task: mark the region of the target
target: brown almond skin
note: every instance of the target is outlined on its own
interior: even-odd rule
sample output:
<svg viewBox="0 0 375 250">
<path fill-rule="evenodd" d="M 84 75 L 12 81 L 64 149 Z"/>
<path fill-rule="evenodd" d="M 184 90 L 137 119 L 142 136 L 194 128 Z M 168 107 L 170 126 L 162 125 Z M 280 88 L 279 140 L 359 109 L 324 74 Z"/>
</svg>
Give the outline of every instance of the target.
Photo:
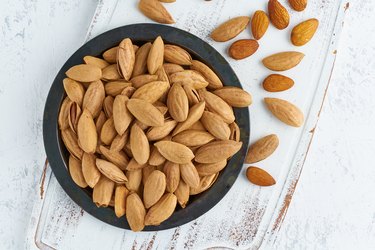
<svg viewBox="0 0 375 250">
<path fill-rule="evenodd" d="M 276 28 L 281 30 L 286 28 L 289 24 L 289 20 L 290 20 L 289 14 L 285 7 L 279 2 L 276 0 L 269 0 L 268 5 L 268 9 L 269 17 L 271 22 Z"/>
<path fill-rule="evenodd" d="M 273 92 L 279 92 L 287 90 L 293 87 L 294 83 L 293 79 L 290 78 L 280 74 L 271 74 L 264 79 L 263 83 L 263 87 L 266 91 Z"/>
<path fill-rule="evenodd" d="M 289 3 L 292 8 L 296 11 L 302 11 L 306 8 L 307 4 L 307 0 L 289 0 Z"/>
<path fill-rule="evenodd" d="M 257 167 L 251 166 L 247 168 L 246 175 L 249 181 L 252 183 L 256 185 L 263 186 L 271 186 L 275 184 L 276 182 L 272 176 L 264 170 Z"/>
<path fill-rule="evenodd" d="M 304 54 L 300 52 L 294 51 L 285 51 L 287 52 L 282 52 L 271 55 L 263 59 L 262 62 L 266 68 L 267 68 L 274 71 L 284 71 L 292 68 L 298 65 L 304 57 Z"/>
<path fill-rule="evenodd" d="M 277 148 L 279 144 L 279 140 L 276 134 L 271 134 L 260 139 L 254 143 L 249 147 L 247 155 L 245 159 L 245 163 L 249 163 L 249 164 L 258 162 L 265 159 L 271 155 Z"/>
<path fill-rule="evenodd" d="M 302 46 L 309 42 L 311 40 L 315 33 L 318 27 L 319 23 L 318 19 L 312 18 L 300 23 L 293 28 L 291 35 L 291 41 L 293 45 L 298 46 Z"/>
<path fill-rule="evenodd" d="M 304 120 L 304 116 L 302 112 L 298 107 L 291 103 L 285 100 L 276 98 L 264 98 L 264 100 L 268 108 L 273 114 L 273 115 L 281 121 L 290 126 L 297 127 L 299 127 L 303 125 Z"/>
<path fill-rule="evenodd" d="M 236 41 L 230 46 L 229 50 L 229 54 L 233 59 L 240 60 L 248 57 L 252 55 L 258 50 L 259 46 L 258 42 L 256 40 L 250 39 L 244 39 Z"/>
<path fill-rule="evenodd" d="M 213 30 L 211 34 L 211 38 L 215 41 L 220 42 L 224 42 L 229 40 L 235 37 L 245 29 L 248 24 L 250 20 L 250 18 L 246 16 L 240 16 L 231 19 L 223 23 L 215 29 Z"/>
<path fill-rule="evenodd" d="M 254 13 L 254 14 L 251 21 L 251 27 L 252 33 L 255 39 L 257 40 L 261 39 L 266 32 L 269 26 L 269 19 L 267 15 L 264 11 L 259 10 Z"/>
</svg>

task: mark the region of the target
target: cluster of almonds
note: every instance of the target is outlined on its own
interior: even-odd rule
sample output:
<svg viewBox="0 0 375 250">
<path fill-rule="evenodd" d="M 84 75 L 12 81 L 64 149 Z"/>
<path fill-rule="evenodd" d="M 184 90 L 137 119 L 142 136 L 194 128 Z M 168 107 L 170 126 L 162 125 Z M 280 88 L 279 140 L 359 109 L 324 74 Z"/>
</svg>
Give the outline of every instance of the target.
<svg viewBox="0 0 375 250">
<path fill-rule="evenodd" d="M 158 225 L 171 216 L 178 202 L 182 208 L 186 207 L 190 195 L 196 195 L 208 189 L 216 180 L 220 171 L 226 167 L 228 159 L 238 152 L 242 146 L 240 139 L 240 129 L 236 123 L 233 108 L 241 108 L 249 106 L 252 101 L 251 95 L 237 87 L 224 87 L 218 76 L 205 64 L 192 58 L 188 52 L 179 46 L 164 43 L 161 37 L 157 37 L 153 43 L 148 42 L 138 47 L 127 37 L 119 45 L 103 53 L 103 59 L 87 55 L 83 59 L 85 63 L 71 67 L 67 72 L 63 84 L 67 95 L 61 106 L 58 121 L 62 139 L 69 153 L 69 171 L 74 182 L 82 188 L 89 187 L 93 189 L 92 195 L 93 201 L 98 207 L 114 206 L 114 210 L 117 217 L 125 215 L 132 231 L 141 231 L 145 225 Z"/>
</svg>

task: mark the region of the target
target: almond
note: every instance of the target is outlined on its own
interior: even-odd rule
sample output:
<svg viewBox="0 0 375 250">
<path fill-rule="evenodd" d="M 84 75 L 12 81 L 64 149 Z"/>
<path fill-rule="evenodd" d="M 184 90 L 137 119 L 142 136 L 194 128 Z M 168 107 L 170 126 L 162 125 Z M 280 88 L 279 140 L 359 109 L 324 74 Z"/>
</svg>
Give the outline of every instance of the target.
<svg viewBox="0 0 375 250">
<path fill-rule="evenodd" d="M 108 178 L 113 181 L 119 184 L 123 184 L 123 183 L 127 182 L 127 178 L 120 168 L 115 165 L 112 163 L 111 162 L 96 158 L 96 165 L 99 171 Z"/>
<path fill-rule="evenodd" d="M 251 166 L 247 168 L 246 175 L 249 181 L 252 183 L 256 185 L 263 186 L 271 186 L 275 184 L 276 182 L 272 176 L 264 170 L 257 167 Z"/>
<path fill-rule="evenodd" d="M 224 42 L 229 40 L 235 37 L 245 29 L 248 24 L 250 20 L 250 18 L 246 16 L 240 16 L 231 19 L 225 22 L 212 31 L 211 36 L 212 39 L 218 42 Z"/>
<path fill-rule="evenodd" d="M 82 166 L 81 161 L 72 156 L 70 156 L 69 159 L 69 171 L 71 176 L 73 180 L 79 187 L 86 188 L 88 185 L 85 180 L 82 171 Z"/>
<path fill-rule="evenodd" d="M 312 18 L 300 23 L 293 28 L 291 35 L 291 41 L 293 45 L 298 46 L 302 46 L 309 42 L 311 40 L 315 33 L 318 27 L 319 23 L 318 19 Z"/>
<path fill-rule="evenodd" d="M 122 186 L 117 186 L 115 190 L 115 196 L 114 207 L 115 213 L 118 218 L 122 217 L 126 212 L 126 200 L 129 193 L 129 191 L 126 187 L 121 185 Z"/>
<path fill-rule="evenodd" d="M 92 65 L 84 64 L 79 64 L 81 65 L 76 65 L 70 68 L 66 73 L 67 76 L 72 79 L 81 82 L 92 82 L 100 80 L 102 76 L 102 72 L 100 68 Z"/>
<path fill-rule="evenodd" d="M 241 133 L 240 129 L 236 122 L 234 122 L 229 125 L 231 132 L 230 136 L 230 140 L 233 140 L 238 142 L 240 141 L 240 137 Z"/>
<path fill-rule="evenodd" d="M 88 109 L 94 118 L 96 118 L 99 114 L 102 108 L 102 106 L 105 96 L 105 91 L 103 83 L 99 80 L 98 81 L 92 82 L 89 86 L 84 96 L 83 100 L 82 109 Z"/>
<path fill-rule="evenodd" d="M 97 143 L 97 138 L 98 138 L 95 124 L 91 114 L 87 109 L 84 109 L 79 119 L 77 127 L 78 143 L 84 152 L 89 153 L 94 153 L 96 149 Z"/>
<path fill-rule="evenodd" d="M 133 171 L 141 169 L 147 166 L 146 164 L 139 164 L 133 157 L 129 162 L 127 166 L 126 165 L 126 170 L 131 171 Z"/>
<path fill-rule="evenodd" d="M 109 96 L 105 97 L 103 104 L 103 108 L 104 112 L 106 115 L 106 117 L 112 117 L 113 113 L 113 108 L 114 98 L 112 96 Z"/>
<path fill-rule="evenodd" d="M 170 86 L 168 82 L 162 81 L 153 81 L 142 86 L 136 90 L 132 96 L 132 98 L 144 100 L 150 103 L 154 103 L 155 102 L 165 93 L 166 93 Z"/>
<path fill-rule="evenodd" d="M 251 21 L 251 27 L 252 33 L 255 39 L 257 40 L 261 39 L 266 32 L 268 28 L 269 24 L 269 20 L 267 14 L 263 11 L 259 10 L 254 13 L 254 14 Z"/>
<path fill-rule="evenodd" d="M 147 71 L 147 59 L 152 45 L 149 41 L 148 43 L 143 44 L 137 51 L 135 55 L 135 61 L 132 76 L 133 78 L 140 75 L 145 74 Z"/>
<path fill-rule="evenodd" d="M 200 97 L 196 89 L 189 85 L 183 85 L 183 88 L 185 92 L 188 99 L 189 106 L 192 106 L 200 102 Z"/>
<path fill-rule="evenodd" d="M 289 24 L 289 18 L 290 20 L 289 14 L 285 7 L 277 0 L 269 0 L 268 5 L 268 11 L 271 22 L 276 28 L 281 30 L 286 28 Z"/>
<path fill-rule="evenodd" d="M 167 193 L 153 206 L 149 209 L 145 217 L 145 225 L 158 225 L 169 218 L 173 213 L 177 204 L 177 198 L 174 194 L 170 193 Z"/>
<path fill-rule="evenodd" d="M 156 170 L 150 174 L 145 183 L 144 188 L 143 195 L 144 203 L 146 208 L 149 208 L 155 204 L 161 198 L 165 191 L 166 187 L 166 177 L 164 173 L 160 171 Z"/>
<path fill-rule="evenodd" d="M 188 115 L 189 109 L 189 105 L 187 96 L 183 88 L 182 87 L 179 83 L 174 83 L 176 84 L 173 84 L 168 94 L 167 100 L 167 104 L 169 113 L 174 120 L 178 122 L 182 122 L 186 120 Z"/>
<path fill-rule="evenodd" d="M 168 160 L 172 162 L 181 164 L 185 164 L 189 162 L 194 158 L 194 154 L 193 153 L 189 148 L 182 144 L 170 141 L 160 141 L 154 144 L 154 145 L 163 156 L 164 157 Z"/>
<path fill-rule="evenodd" d="M 177 188 L 179 184 L 180 180 L 180 169 L 178 164 L 173 162 L 167 161 L 164 166 L 163 171 L 166 176 L 166 190 L 171 193 L 173 193 Z"/>
<path fill-rule="evenodd" d="M 221 140 L 228 140 L 231 132 L 228 124 L 218 115 L 214 113 L 205 110 L 202 116 L 201 121 L 204 126 L 212 135 Z"/>
<path fill-rule="evenodd" d="M 150 128 L 147 132 L 147 139 L 150 141 L 156 141 L 161 139 L 170 134 L 171 131 L 176 127 L 177 123 L 175 120 L 166 120 L 163 126 L 153 127 Z"/>
<path fill-rule="evenodd" d="M 163 65 L 164 53 L 164 43 L 161 37 L 159 36 L 158 36 L 153 43 L 150 49 L 149 54 L 147 60 L 147 67 L 150 74 L 155 74 L 159 67 Z M 156 0 L 151 0 L 154 1 Z"/>
<path fill-rule="evenodd" d="M 268 157 L 275 151 L 279 144 L 279 140 L 277 136 L 278 135 L 272 134 L 267 136 L 266 136 L 253 143 L 249 148 L 245 159 L 245 163 L 249 163 L 249 164 L 258 162 L 267 158 Z"/>
<path fill-rule="evenodd" d="M 214 94 L 218 96 L 230 105 L 230 106 L 239 108 L 246 107 L 252 104 L 252 96 L 247 92 L 240 88 L 236 87 L 228 86 L 226 86 L 221 88 L 214 91 L 213 92 Z"/>
<path fill-rule="evenodd" d="M 222 87 L 223 85 L 220 79 L 211 68 L 210 68 L 205 64 L 197 60 L 192 60 L 192 63 L 190 67 L 191 69 L 196 71 L 200 73 L 207 81 L 208 82 L 208 86 L 207 87 L 211 89 L 216 89 Z"/>
<path fill-rule="evenodd" d="M 138 99 L 130 99 L 127 103 L 127 107 L 132 114 L 141 122 L 148 126 L 162 126 L 164 123 L 164 119 L 163 115 L 158 109 L 148 102 Z"/>
<path fill-rule="evenodd" d="M 224 141 L 217 141 L 211 142 L 199 148 L 195 156 L 195 161 L 199 163 L 214 163 L 222 161 L 227 159 L 235 154 L 240 150 L 242 146 L 242 142 L 236 142 L 231 140 L 228 140 Z"/>
<path fill-rule="evenodd" d="M 294 81 L 290 78 L 280 74 L 271 74 L 264 79 L 263 83 L 263 87 L 266 91 L 273 92 L 277 92 L 284 91 L 291 88 L 294 84 Z"/>
<path fill-rule="evenodd" d="M 96 157 L 94 154 L 90 154 L 84 153 L 82 159 L 82 170 L 83 176 L 87 184 L 92 188 L 97 184 L 101 176 L 101 174 L 99 170 L 97 169 L 96 164 Z"/>
<path fill-rule="evenodd" d="M 173 83 L 179 83 L 182 85 L 188 85 L 195 89 L 200 89 L 204 88 L 208 86 L 208 82 L 206 80 L 201 74 L 196 71 L 192 70 L 185 70 L 183 71 L 177 72 L 170 75 L 170 82 Z"/>
<path fill-rule="evenodd" d="M 170 45 L 168 44 L 164 46 L 164 60 L 167 62 L 176 64 L 181 65 L 191 65 L 192 63 L 192 59 L 190 55 L 187 51 L 180 47 L 175 45 Z"/>
<path fill-rule="evenodd" d="M 140 10 L 144 15 L 157 22 L 167 24 L 171 24 L 175 22 L 170 14 L 161 3 L 157 0 L 140 0 L 139 4 L 138 6 Z"/>
<path fill-rule="evenodd" d="M 129 98 L 132 96 L 136 89 L 134 87 L 130 86 L 128 87 L 126 87 L 122 90 L 121 95 L 127 96 Z"/>
<path fill-rule="evenodd" d="M 180 167 L 181 178 L 183 179 L 185 183 L 191 187 L 196 188 L 199 186 L 200 180 L 197 170 L 192 162 L 189 162 L 185 164 L 181 164 Z"/>
<path fill-rule="evenodd" d="M 90 56 L 85 56 L 83 59 L 86 64 L 92 65 L 97 67 L 101 69 L 102 69 L 108 66 L 109 64 L 108 62 L 102 59 L 96 57 Z"/>
<path fill-rule="evenodd" d="M 126 201 L 126 218 L 132 231 L 136 231 L 135 232 L 143 230 L 144 226 L 144 220 L 146 213 L 146 209 L 145 209 L 142 201 L 138 195 L 137 193 L 130 193 L 127 198 Z"/>
<path fill-rule="evenodd" d="M 78 122 L 82 112 L 80 107 L 76 102 L 72 102 L 69 109 L 68 118 L 69 126 L 73 131 L 73 132 L 77 133 L 77 130 Z"/>
<path fill-rule="evenodd" d="M 131 129 L 130 134 L 130 144 L 132 153 L 135 160 L 141 165 L 146 164 L 149 158 L 150 154 L 150 152 L 149 143 L 145 134 L 141 128 L 136 124 L 134 124 Z"/>
<path fill-rule="evenodd" d="M 190 130 L 186 130 L 178 134 L 171 139 L 174 141 L 180 143 L 186 146 L 191 147 L 202 146 L 215 139 L 216 138 L 209 133 L 205 131 Z"/>
<path fill-rule="evenodd" d="M 114 192 L 115 182 L 112 181 L 103 175 L 102 175 L 99 180 L 97 184 L 95 186 L 94 185 L 92 197 L 93 195 L 93 201 L 96 205 L 98 207 L 107 207 L 109 204 L 111 200 L 113 192 Z"/>
<path fill-rule="evenodd" d="M 147 167 L 146 165 L 143 169 L 142 167 L 142 181 L 143 185 L 144 185 L 151 173 L 156 170 L 156 166 L 147 165 Z"/>
<path fill-rule="evenodd" d="M 129 136 L 129 130 L 128 130 L 122 135 L 116 135 L 116 136 L 113 140 L 111 144 L 110 149 L 112 151 L 121 151 L 125 146 L 128 140 Z"/>
<path fill-rule="evenodd" d="M 298 127 L 302 126 L 302 125 L 304 121 L 304 116 L 302 112 L 299 108 L 287 101 L 281 99 L 275 98 L 265 98 L 264 100 L 269 110 L 281 121 L 291 126 Z"/>
<path fill-rule="evenodd" d="M 307 0 L 289 0 L 289 3 L 292 8 L 297 11 L 302 11 L 306 8 L 307 4 Z"/>
<path fill-rule="evenodd" d="M 278 71 L 284 71 L 290 69 L 294 67 L 300 63 L 304 56 L 304 54 L 300 52 L 290 51 L 286 52 L 283 52 L 274 54 L 263 59 L 262 61 L 265 67 L 266 67 L 271 70 Z"/>
<path fill-rule="evenodd" d="M 163 164 L 166 160 L 160 153 L 155 146 L 152 146 L 152 147 L 149 160 L 149 164 L 153 166 L 158 166 Z"/>
<path fill-rule="evenodd" d="M 114 125 L 114 121 L 112 117 L 111 116 L 103 125 L 100 134 L 100 140 L 106 145 L 110 145 L 115 137 L 116 137 L 117 133 Z"/>
<path fill-rule="evenodd" d="M 63 101 L 60 108 L 58 119 L 59 128 L 62 130 L 69 128 L 69 120 L 68 118 L 70 110 L 70 105 L 71 107 L 72 101 L 68 98 L 70 97 L 66 97 Z"/>
<path fill-rule="evenodd" d="M 70 100 L 77 103 L 81 108 L 83 100 L 83 99 L 85 92 L 84 88 L 83 88 L 82 84 L 78 83 L 78 82 L 68 78 L 65 78 L 63 81 L 64 90 L 65 90 Z"/>
<path fill-rule="evenodd" d="M 250 39 L 240 39 L 242 40 L 235 41 L 229 48 L 229 55 L 234 59 L 239 60 L 243 59 L 252 55 L 258 50 L 259 46 L 258 42 L 256 40 Z"/>
</svg>

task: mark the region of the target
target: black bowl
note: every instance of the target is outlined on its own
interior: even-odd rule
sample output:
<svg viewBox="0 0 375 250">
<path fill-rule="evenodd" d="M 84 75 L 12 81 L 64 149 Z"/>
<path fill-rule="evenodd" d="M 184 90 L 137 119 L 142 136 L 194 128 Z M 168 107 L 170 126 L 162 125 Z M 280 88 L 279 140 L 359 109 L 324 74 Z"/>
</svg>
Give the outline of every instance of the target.
<svg viewBox="0 0 375 250">
<path fill-rule="evenodd" d="M 173 27 L 154 24 L 135 24 L 117 28 L 106 32 L 92 39 L 76 51 L 66 62 L 57 75 L 52 85 L 45 105 L 43 127 L 44 144 L 48 160 L 55 176 L 62 187 L 71 198 L 75 202 L 87 212 L 102 221 L 120 228 L 129 229 L 129 226 L 125 218 L 117 218 L 112 208 L 98 208 L 92 201 L 90 189 L 82 189 L 75 184 L 70 176 L 67 168 L 69 154 L 62 142 L 58 127 L 58 113 L 62 102 L 65 96 L 62 82 L 65 77 L 65 72 L 72 66 L 83 63 L 83 57 L 87 55 L 99 56 L 106 50 L 119 44 L 122 39 L 129 38 L 136 44 L 141 44 L 153 40 L 160 35 L 166 43 L 179 45 L 191 53 L 193 57 L 209 65 L 217 74 L 226 86 L 242 87 L 236 75 L 226 60 L 212 47 L 201 39 L 185 31 Z M 250 128 L 249 121 L 249 113 L 247 108 L 235 109 L 236 121 L 241 131 L 241 139 L 243 145 L 240 151 L 230 159 L 228 165 L 220 174 L 217 180 L 211 188 L 201 194 L 190 197 L 189 203 L 185 209 L 177 208 L 170 218 L 158 226 L 148 226 L 143 230 L 150 231 L 163 230 L 179 226 L 198 218 L 217 204 L 225 195 L 234 183 L 241 170 L 248 144 Z"/>
</svg>

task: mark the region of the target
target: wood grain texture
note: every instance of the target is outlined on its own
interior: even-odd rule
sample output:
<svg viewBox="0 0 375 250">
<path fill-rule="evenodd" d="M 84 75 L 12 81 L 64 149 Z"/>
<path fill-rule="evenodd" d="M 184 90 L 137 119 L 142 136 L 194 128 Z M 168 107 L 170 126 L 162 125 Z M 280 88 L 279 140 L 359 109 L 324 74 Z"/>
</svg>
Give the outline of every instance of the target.
<svg viewBox="0 0 375 250">
<path fill-rule="evenodd" d="M 373 97 L 375 78 L 373 71 L 374 66 L 374 28 L 372 24 L 375 20 L 371 11 L 375 8 L 374 1 L 365 0 L 349 8 L 344 35 L 339 51 L 337 62 L 319 124 L 310 129 L 316 132 L 304 168 L 288 212 L 281 227 L 277 229 L 277 236 L 263 242 L 264 248 L 271 249 L 311 248 L 328 249 L 360 248 L 365 249 L 375 244 L 375 221 L 373 195 L 375 172 L 371 156 L 375 143 L 372 127 L 375 121 Z M 0 36 L 2 47 L 0 63 L 4 77 L 0 84 L 0 102 L 4 108 L 12 104 L 13 110 L 7 110 L 0 126 L 0 155 L 4 171 L 1 177 L 0 192 L 3 198 L 1 205 L 1 221 L 6 229 L 0 229 L 0 247 L 6 249 L 23 249 L 24 228 L 28 224 L 31 209 L 39 191 L 38 183 L 44 161 L 44 155 L 41 132 L 42 114 L 45 98 L 55 74 L 66 59 L 80 44 L 97 2 L 64 1 L 34 2 L 22 4 L 15 1 L 8 1 L 7 7 L 0 10 L 4 17 L 2 28 L 4 36 Z M 218 239 L 222 242 L 232 242 L 232 247 L 249 246 L 257 233 L 262 233 L 253 225 L 262 224 L 262 215 L 266 214 L 268 201 L 273 197 L 273 189 L 259 189 L 249 185 L 241 176 L 228 195 L 208 214 L 182 227 L 157 233 L 135 234 L 103 224 L 80 210 L 64 193 L 53 177 L 45 194 L 44 203 L 54 208 L 59 207 L 55 214 L 47 209 L 44 218 L 51 219 L 51 223 L 42 224 L 35 238 L 43 240 L 37 245 L 46 244 L 61 249 L 71 249 L 73 245 L 93 249 L 98 248 L 97 242 L 106 242 L 110 234 L 115 235 L 112 245 L 106 247 L 143 249 L 152 248 L 203 248 Z M 245 8 L 229 8 L 229 1 L 214 1 L 208 2 L 195 0 L 191 2 L 203 6 L 194 10 L 180 11 L 181 0 L 166 7 L 178 18 L 176 26 L 190 31 L 205 39 L 213 27 L 230 16 L 247 14 L 265 6 L 256 5 Z M 259 88 L 261 80 L 268 74 L 259 71 L 258 61 L 253 58 L 242 62 L 230 61 L 246 88 L 256 95 L 251 112 L 253 120 L 265 121 L 252 124 L 252 142 L 270 132 L 287 133 L 287 129 L 281 126 L 266 112 L 260 101 L 266 94 Z M 295 24 L 318 13 L 322 24 L 315 38 L 301 50 L 307 53 L 323 53 L 318 47 L 320 42 L 325 42 L 324 35 L 329 26 L 325 12 L 332 3 L 312 2 L 305 12 L 295 14 Z M 318 62 L 311 59 L 295 71 L 288 72 L 296 81 L 296 88 L 274 97 L 283 97 L 307 105 L 304 94 L 311 91 L 316 81 L 298 73 L 307 69 L 314 71 Z M 283 162 L 286 166 L 289 149 L 285 149 L 270 159 L 262 162 L 262 166 L 281 180 L 286 173 L 278 163 Z M 147 20 L 135 12 L 136 17 L 112 20 L 109 27 Z M 263 47 L 257 52 L 260 58 L 270 52 L 265 49 L 272 43 L 271 33 L 266 33 Z M 106 232 L 98 235 L 97 240 L 88 243 L 81 239 L 90 237 L 93 232 L 86 229 L 93 228 L 95 232 Z M 285 42 L 274 46 L 274 52 L 290 47 Z M 294 144 L 293 135 L 285 134 L 281 140 Z M 290 35 L 279 31 L 277 35 L 280 41 L 286 40 Z M 221 52 L 225 53 L 227 44 L 220 45 L 212 43 Z M 241 199 L 237 199 L 236 194 L 246 188 Z M 33 237 L 27 241 L 28 247 L 35 242 Z M 31 224 L 36 223 L 39 217 L 31 217 Z M 21 104 L 16 100 L 15 95 L 23 97 Z M 55 42 L 44 39 L 47 33 Z M 239 210 L 243 210 L 243 217 L 236 214 Z M 245 30 L 241 38 L 250 36 Z M 60 20 L 75 20 L 74 25 L 71 21 L 62 22 Z M 322 41 L 313 40 L 320 35 Z M 7 72 L 22 72 L 13 75 Z M 270 127 L 263 127 L 266 122 Z M 211 11 L 207 14 L 208 5 Z M 291 172 L 296 176 L 299 172 Z"/>
</svg>

